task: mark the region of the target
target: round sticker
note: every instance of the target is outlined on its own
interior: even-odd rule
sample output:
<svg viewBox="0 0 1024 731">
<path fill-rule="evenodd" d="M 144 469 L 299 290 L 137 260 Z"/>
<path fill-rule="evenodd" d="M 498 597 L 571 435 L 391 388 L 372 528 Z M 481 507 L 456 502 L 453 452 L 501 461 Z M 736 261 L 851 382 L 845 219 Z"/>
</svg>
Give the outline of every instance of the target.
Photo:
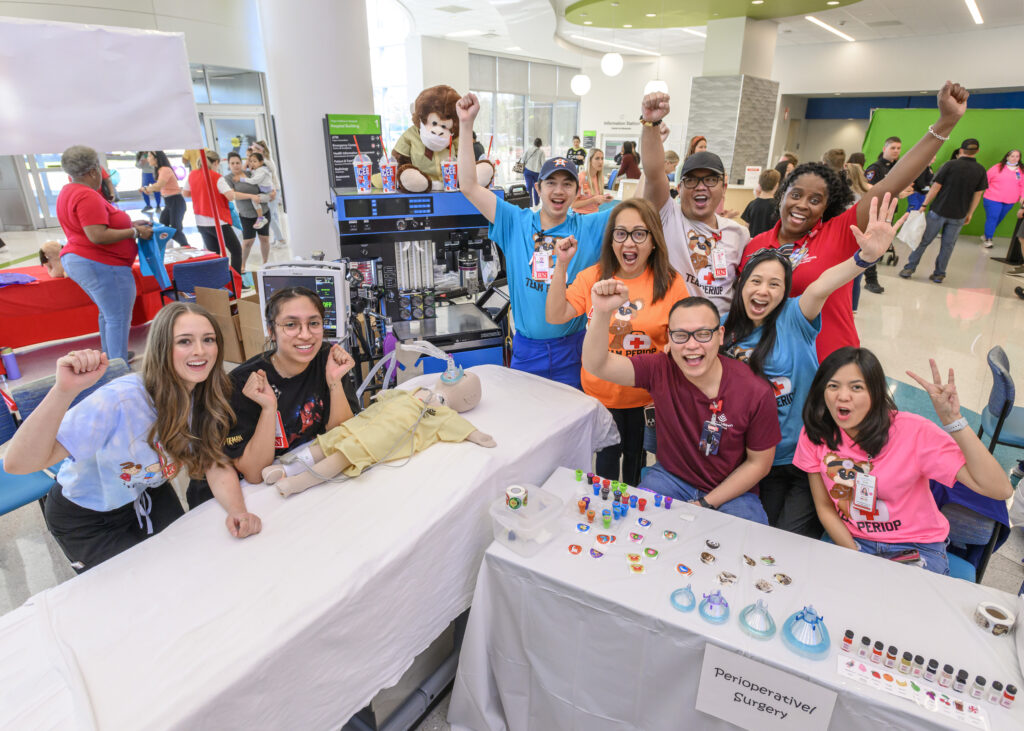
<svg viewBox="0 0 1024 731">
<path fill-rule="evenodd" d="M 582 549 L 581 545 L 575 544 L 571 544 L 568 548 L 569 552 L 573 555 L 577 555 L 581 553 Z"/>
<path fill-rule="evenodd" d="M 683 575 L 692 575 L 692 570 L 686 565 L 681 563 L 677 565 L 676 570 Z"/>
</svg>

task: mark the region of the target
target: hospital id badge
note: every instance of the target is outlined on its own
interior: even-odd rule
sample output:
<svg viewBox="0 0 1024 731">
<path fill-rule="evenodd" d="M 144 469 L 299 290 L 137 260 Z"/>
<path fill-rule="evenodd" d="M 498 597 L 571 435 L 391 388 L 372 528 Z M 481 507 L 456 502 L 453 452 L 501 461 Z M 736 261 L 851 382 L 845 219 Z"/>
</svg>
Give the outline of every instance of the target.
<svg viewBox="0 0 1024 731">
<path fill-rule="evenodd" d="M 283 423 L 279 410 L 276 414 L 275 437 L 275 449 L 286 449 L 288 446 L 288 441 L 284 433 L 283 427 Z"/>
<path fill-rule="evenodd" d="M 717 424 L 711 421 L 705 421 L 703 425 L 699 446 L 700 453 L 707 457 L 717 455 L 721 439 L 721 427 Z"/>
<path fill-rule="evenodd" d="M 713 274 L 716 279 L 723 279 L 728 276 L 727 259 L 724 251 L 720 247 L 716 246 L 712 251 L 712 262 Z"/>
<path fill-rule="evenodd" d="M 869 513 L 874 513 L 876 501 L 876 478 L 875 476 L 857 472 L 855 480 L 855 488 L 854 505 L 863 511 Z"/>
<path fill-rule="evenodd" d="M 532 278 L 537 281 L 544 282 L 548 282 L 551 278 L 550 255 L 546 252 L 542 250 L 534 253 L 532 268 Z"/>
</svg>

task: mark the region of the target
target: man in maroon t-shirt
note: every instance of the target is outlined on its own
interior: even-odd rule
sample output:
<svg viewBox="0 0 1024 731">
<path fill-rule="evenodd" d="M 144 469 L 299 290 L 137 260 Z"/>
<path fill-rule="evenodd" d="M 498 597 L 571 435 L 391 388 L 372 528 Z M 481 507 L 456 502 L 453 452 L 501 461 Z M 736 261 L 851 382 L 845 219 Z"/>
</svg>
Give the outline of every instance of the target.
<svg viewBox="0 0 1024 731">
<path fill-rule="evenodd" d="M 767 517 L 757 496 L 757 483 L 769 472 L 781 435 L 774 396 L 769 383 L 755 375 L 746 364 L 718 354 L 723 334 L 718 311 L 710 300 L 695 296 L 678 301 L 669 313 L 670 352 L 630 357 L 608 353 L 606 328 L 614 312 L 628 301 L 628 289 L 615 279 L 595 283 L 592 292 L 593 316 L 583 344 L 583 368 L 600 378 L 619 385 L 644 388 L 651 393 L 656 408 L 657 464 L 647 471 L 640 486 L 656 492 L 767 525 Z"/>
</svg>

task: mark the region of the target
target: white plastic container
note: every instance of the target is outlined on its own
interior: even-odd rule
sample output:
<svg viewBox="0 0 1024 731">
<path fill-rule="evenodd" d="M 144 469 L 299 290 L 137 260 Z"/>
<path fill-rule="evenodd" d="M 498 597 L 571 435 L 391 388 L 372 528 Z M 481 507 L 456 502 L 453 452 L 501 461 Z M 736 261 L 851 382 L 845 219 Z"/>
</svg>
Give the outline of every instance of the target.
<svg viewBox="0 0 1024 731">
<path fill-rule="evenodd" d="M 543 545 L 550 541 L 557 533 L 559 519 L 562 515 L 564 502 L 559 496 L 531 485 L 523 485 L 528 491 L 528 500 L 525 506 L 514 511 L 508 507 L 504 495 L 495 499 L 490 508 L 495 540 L 503 544 L 516 553 L 528 557 L 535 555 Z"/>
</svg>

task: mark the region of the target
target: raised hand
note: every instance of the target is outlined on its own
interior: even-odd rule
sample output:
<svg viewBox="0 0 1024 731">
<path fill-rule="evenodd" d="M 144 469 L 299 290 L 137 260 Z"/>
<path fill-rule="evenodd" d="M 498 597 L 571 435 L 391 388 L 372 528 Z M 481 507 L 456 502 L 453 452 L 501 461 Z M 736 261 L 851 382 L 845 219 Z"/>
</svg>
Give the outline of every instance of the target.
<svg viewBox="0 0 1024 731">
<path fill-rule="evenodd" d="M 331 349 L 326 363 L 325 372 L 326 380 L 329 385 L 340 382 L 343 376 L 349 372 L 355 365 L 354 360 L 350 354 L 339 344 L 334 344 Z"/>
<path fill-rule="evenodd" d="M 593 286 L 591 292 L 591 300 L 595 312 L 611 312 L 616 310 L 624 304 L 629 301 L 627 286 L 621 281 L 613 279 L 607 279 L 596 282 Z"/>
<path fill-rule="evenodd" d="M 277 396 L 267 380 L 265 372 L 261 369 L 250 373 L 248 378 L 242 389 L 243 395 L 256 403 L 264 410 L 276 409 L 277 405 Z"/>
<path fill-rule="evenodd" d="M 480 105 L 477 97 L 474 93 L 469 92 L 456 103 L 456 111 L 460 122 L 466 122 L 472 125 L 480 110 Z"/>
<path fill-rule="evenodd" d="M 954 370 L 949 368 L 947 384 L 942 383 L 935 359 L 929 359 L 929 363 L 932 373 L 932 383 L 910 371 L 906 371 L 907 375 L 916 381 L 929 395 L 936 413 L 943 425 L 948 425 L 961 418 L 960 404 L 954 378 Z"/>
<path fill-rule="evenodd" d="M 57 360 L 55 382 L 55 388 L 63 392 L 71 394 L 77 394 L 89 388 L 98 382 L 106 372 L 109 362 L 106 354 L 96 350 L 79 350 L 72 351 Z"/>
<path fill-rule="evenodd" d="M 670 110 L 670 96 L 662 92 L 653 92 L 645 96 L 642 101 L 641 113 L 644 121 L 652 123 L 659 121 L 667 116 Z"/>
<path fill-rule="evenodd" d="M 961 85 L 947 80 L 936 96 L 940 116 L 954 122 L 960 119 L 966 111 L 969 92 Z"/>
<path fill-rule="evenodd" d="M 554 247 L 557 258 L 557 263 L 561 264 L 567 267 L 574 256 L 578 248 L 577 242 L 574 236 L 557 239 L 555 242 Z"/>
<path fill-rule="evenodd" d="M 896 234 L 907 218 L 909 214 L 905 213 L 897 222 L 890 223 L 899 203 L 899 199 L 886 192 L 880 202 L 877 197 L 870 200 L 869 209 L 869 219 L 864 231 L 860 231 L 855 224 L 850 227 L 861 251 L 861 258 L 868 262 L 874 262 L 883 256 L 891 244 Z"/>
</svg>

